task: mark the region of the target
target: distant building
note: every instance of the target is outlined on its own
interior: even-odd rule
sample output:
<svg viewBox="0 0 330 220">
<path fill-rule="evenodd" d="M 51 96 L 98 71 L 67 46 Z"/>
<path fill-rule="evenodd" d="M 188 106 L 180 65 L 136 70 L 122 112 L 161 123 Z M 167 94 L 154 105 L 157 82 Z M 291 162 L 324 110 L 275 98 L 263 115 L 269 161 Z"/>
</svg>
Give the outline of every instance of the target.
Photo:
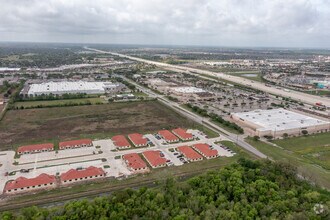
<svg viewBox="0 0 330 220">
<path fill-rule="evenodd" d="M 85 147 L 89 147 L 93 146 L 92 140 L 90 139 L 82 139 L 78 140 L 74 140 L 61 142 L 59 144 L 59 148 L 60 150 L 69 149 Z"/>
<path fill-rule="evenodd" d="M 74 94 L 96 94 L 113 93 L 121 91 L 124 87 L 120 84 L 115 84 L 111 82 L 96 82 L 76 81 L 72 82 L 70 81 L 65 81 L 61 82 L 50 82 L 38 84 L 31 84 L 28 90 L 27 95 L 32 96 L 36 96 L 54 94 L 52 95 Z"/>
<path fill-rule="evenodd" d="M 166 165 L 166 159 L 162 153 L 162 152 L 158 150 L 159 151 L 149 150 L 151 151 L 146 151 L 142 153 L 144 157 L 153 169 L 154 168 L 165 167 Z"/>
<path fill-rule="evenodd" d="M 60 177 L 61 183 L 66 184 L 74 183 L 77 182 L 90 180 L 102 178 L 106 176 L 106 174 L 102 168 L 97 168 L 93 166 L 91 166 L 89 167 L 81 170 L 71 169 L 68 171 L 62 174 L 61 175 Z"/>
<path fill-rule="evenodd" d="M 187 133 L 187 131 L 181 128 L 175 128 L 177 129 L 173 129 L 172 132 L 182 140 L 184 141 L 193 140 L 194 138 L 192 134 L 191 133 Z"/>
<path fill-rule="evenodd" d="M 56 186 L 56 179 L 54 175 L 42 174 L 40 174 L 40 175 L 34 178 L 30 178 L 20 177 L 15 180 L 8 181 L 6 184 L 4 188 L 4 193 L 11 193 L 28 192 L 34 190 L 49 188 L 52 188 Z"/>
<path fill-rule="evenodd" d="M 137 172 L 141 172 L 148 171 L 148 169 L 147 165 L 137 153 L 129 153 L 131 154 L 127 154 L 123 155 L 123 158 L 126 164 L 130 170 Z"/>
<path fill-rule="evenodd" d="M 118 94 L 113 97 L 117 100 L 134 99 L 136 98 L 134 94 Z"/>
<path fill-rule="evenodd" d="M 180 146 L 182 147 L 178 147 L 177 150 L 182 153 L 185 157 L 186 158 L 190 161 L 192 162 L 197 161 L 203 160 L 203 157 L 198 153 L 190 147 L 188 146 Z"/>
<path fill-rule="evenodd" d="M 116 147 L 116 148 L 121 149 L 126 149 L 131 147 L 130 143 L 128 141 L 124 135 L 115 135 L 117 136 L 113 136 L 112 139 L 113 142 Z"/>
<path fill-rule="evenodd" d="M 36 153 L 52 151 L 54 150 L 54 144 L 50 143 L 44 143 L 46 144 L 42 144 L 28 145 L 22 146 L 17 149 L 17 152 L 19 155 L 24 154 Z"/>
<path fill-rule="evenodd" d="M 212 93 L 208 92 L 205 90 L 201 88 L 194 87 L 188 86 L 182 86 L 180 87 L 172 87 L 169 89 L 169 93 L 183 102 L 187 102 L 190 100 L 202 101 L 214 99 L 215 97 L 216 96 Z"/>
<path fill-rule="evenodd" d="M 169 131 L 167 130 L 162 130 L 157 133 L 168 143 L 178 142 L 179 140 L 179 138 Z"/>
<path fill-rule="evenodd" d="M 132 133 L 134 134 L 129 134 L 128 136 L 129 140 L 133 143 L 135 147 L 144 147 L 148 146 L 148 141 L 145 137 L 144 138 L 142 134 L 136 133 Z"/>
<path fill-rule="evenodd" d="M 218 151 L 214 149 L 211 149 L 209 145 L 207 144 L 196 144 L 194 145 L 193 146 L 193 147 L 196 151 L 202 155 L 207 159 L 210 159 L 215 158 L 219 156 L 218 153 Z"/>
<path fill-rule="evenodd" d="M 261 110 L 256 110 L 248 112 L 238 113 L 232 113 L 231 116 L 235 121 L 241 124 L 250 128 L 254 131 L 254 135 L 261 136 L 272 136 L 275 138 L 283 136 L 283 134 L 294 135 L 301 135 L 303 130 L 306 130 L 309 134 L 314 133 L 326 132 L 330 131 L 330 123 L 319 119 L 308 116 L 280 108 L 281 109 Z"/>
</svg>

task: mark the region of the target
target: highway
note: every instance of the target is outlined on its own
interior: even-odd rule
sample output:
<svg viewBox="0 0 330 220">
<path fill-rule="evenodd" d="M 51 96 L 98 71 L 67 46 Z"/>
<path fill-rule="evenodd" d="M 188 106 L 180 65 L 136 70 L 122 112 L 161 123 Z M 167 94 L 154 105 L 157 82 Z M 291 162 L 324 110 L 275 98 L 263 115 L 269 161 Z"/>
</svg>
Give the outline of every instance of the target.
<svg viewBox="0 0 330 220">
<path fill-rule="evenodd" d="M 85 47 L 85 49 L 91 50 L 96 52 L 109 54 L 137 61 L 155 65 L 163 68 L 178 72 L 185 72 L 189 74 L 196 75 L 198 76 L 200 74 L 207 75 L 211 77 L 215 77 L 228 81 L 239 84 L 268 93 L 285 97 L 290 98 L 294 100 L 312 105 L 315 105 L 316 102 L 319 102 L 328 107 L 330 107 L 330 99 L 323 97 L 316 96 L 296 91 L 291 90 L 289 91 L 285 91 L 281 88 L 271 87 L 267 86 L 263 83 L 251 80 L 236 76 L 234 76 L 222 73 L 218 73 L 210 71 L 187 67 L 177 65 L 173 65 L 159 62 L 155 61 L 152 61 L 140 58 L 117 53 L 110 52 L 91 48 Z"/>
</svg>

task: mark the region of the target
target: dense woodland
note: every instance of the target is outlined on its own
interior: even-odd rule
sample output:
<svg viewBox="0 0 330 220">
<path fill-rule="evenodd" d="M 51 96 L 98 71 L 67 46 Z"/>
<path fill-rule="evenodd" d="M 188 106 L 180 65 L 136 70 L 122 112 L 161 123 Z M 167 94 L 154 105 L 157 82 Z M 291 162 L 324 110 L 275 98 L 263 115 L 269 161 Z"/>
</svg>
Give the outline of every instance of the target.
<svg viewBox="0 0 330 220">
<path fill-rule="evenodd" d="M 5 220 L 16 219 L 140 219 L 257 219 L 329 219 L 330 195 L 328 191 L 324 191 L 296 178 L 296 170 L 291 165 L 267 162 L 251 161 L 240 158 L 239 162 L 218 170 L 180 182 L 173 179 L 167 179 L 157 188 L 142 188 L 138 190 L 128 189 L 124 191 L 119 191 L 107 197 L 99 197 L 92 201 L 82 200 L 68 203 L 63 207 L 48 209 L 33 207 L 23 209 L 17 214 L 6 212 L 2 213 L 1 219 Z"/>
</svg>

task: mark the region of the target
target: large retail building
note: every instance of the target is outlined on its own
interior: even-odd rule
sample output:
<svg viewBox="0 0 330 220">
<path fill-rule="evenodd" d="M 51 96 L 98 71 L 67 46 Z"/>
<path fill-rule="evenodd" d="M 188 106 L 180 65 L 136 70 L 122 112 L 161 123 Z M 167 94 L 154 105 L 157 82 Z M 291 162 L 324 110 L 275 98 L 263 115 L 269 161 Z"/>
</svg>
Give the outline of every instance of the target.
<svg viewBox="0 0 330 220">
<path fill-rule="evenodd" d="M 55 95 L 72 94 L 84 93 L 87 94 L 101 94 L 108 93 L 117 92 L 122 89 L 122 85 L 118 84 L 115 84 L 111 82 L 98 82 L 78 81 L 64 81 L 60 82 L 49 82 L 37 84 L 33 84 L 29 86 L 28 93 L 26 93 L 30 96 L 48 95 L 51 94 Z"/>
<path fill-rule="evenodd" d="M 300 135 L 304 133 L 303 130 L 306 130 L 309 134 L 313 133 L 317 133 L 326 132 L 330 131 L 330 122 L 322 120 L 291 111 L 280 108 L 281 109 L 261 110 L 256 110 L 248 112 L 238 113 L 232 113 L 231 116 L 233 120 L 242 125 L 250 128 L 254 131 L 254 135 L 261 136 L 273 136 L 274 138 L 281 137 L 286 133 L 288 136 L 295 135 Z"/>
</svg>

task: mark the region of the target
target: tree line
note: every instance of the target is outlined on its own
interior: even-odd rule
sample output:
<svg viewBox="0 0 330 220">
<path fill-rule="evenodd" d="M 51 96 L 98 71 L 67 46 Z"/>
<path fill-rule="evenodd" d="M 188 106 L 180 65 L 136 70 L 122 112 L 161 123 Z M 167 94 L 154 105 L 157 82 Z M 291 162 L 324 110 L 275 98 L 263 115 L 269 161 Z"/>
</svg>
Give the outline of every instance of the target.
<svg viewBox="0 0 330 220">
<path fill-rule="evenodd" d="M 192 104 L 188 103 L 187 106 L 193 110 L 195 112 L 204 117 L 210 117 L 212 120 L 217 122 L 223 125 L 224 126 L 237 131 L 239 134 L 243 134 L 244 132 L 243 128 L 238 125 L 235 123 L 228 121 L 224 119 L 220 116 L 216 114 L 212 113 L 209 114 L 206 109 L 201 108 L 197 106 L 193 106 Z"/>
<path fill-rule="evenodd" d="M 173 178 L 168 178 L 156 188 L 148 188 L 144 187 L 137 190 L 130 189 L 115 192 L 109 196 L 98 197 L 91 201 L 83 200 L 68 202 L 64 206 L 53 208 L 42 208 L 34 207 L 24 208 L 19 213 L 5 212 L 0 215 L 2 220 L 29 219 L 80 219 L 173 219 L 177 220 L 190 219 L 297 219 L 301 220 L 308 219 L 329 219 L 330 196 L 329 192 L 313 186 L 306 182 L 297 178 L 296 169 L 288 164 L 265 161 L 253 161 L 245 159 L 239 159 L 238 163 L 232 164 L 217 170 L 210 171 L 204 174 L 180 182 Z"/>
</svg>

